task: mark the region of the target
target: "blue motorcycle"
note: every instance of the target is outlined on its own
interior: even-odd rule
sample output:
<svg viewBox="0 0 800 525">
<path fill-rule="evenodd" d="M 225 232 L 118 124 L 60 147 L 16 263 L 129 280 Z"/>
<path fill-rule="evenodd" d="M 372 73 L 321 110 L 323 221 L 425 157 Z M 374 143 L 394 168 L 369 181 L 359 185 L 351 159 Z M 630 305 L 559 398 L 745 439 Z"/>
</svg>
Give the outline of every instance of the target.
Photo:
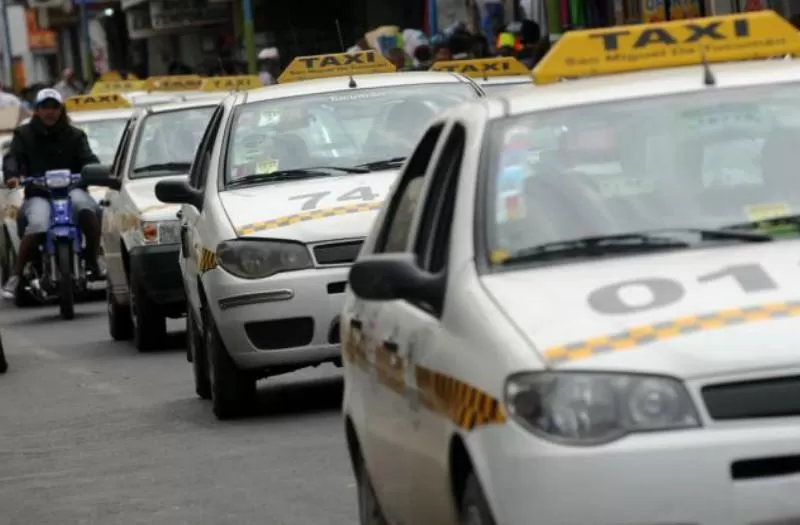
<svg viewBox="0 0 800 525">
<path fill-rule="evenodd" d="M 31 185 L 49 190 L 51 209 L 51 224 L 34 260 L 28 264 L 21 278 L 24 290 L 44 304 L 58 298 L 60 314 L 63 319 L 74 319 L 74 309 L 75 295 L 86 289 L 86 268 L 81 254 L 83 243 L 81 232 L 73 220 L 72 203 L 68 193 L 80 182 L 80 175 L 71 173 L 70 170 L 51 170 L 39 177 L 26 177 L 21 180 L 22 185 Z"/>
</svg>

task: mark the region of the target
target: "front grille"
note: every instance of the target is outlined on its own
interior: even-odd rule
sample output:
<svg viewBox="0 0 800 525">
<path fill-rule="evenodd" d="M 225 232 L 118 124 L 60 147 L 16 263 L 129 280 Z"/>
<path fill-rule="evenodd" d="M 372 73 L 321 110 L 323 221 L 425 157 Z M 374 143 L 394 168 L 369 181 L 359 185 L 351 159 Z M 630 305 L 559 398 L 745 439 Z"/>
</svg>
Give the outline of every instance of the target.
<svg viewBox="0 0 800 525">
<path fill-rule="evenodd" d="M 363 239 L 356 241 L 351 241 L 321 245 L 313 248 L 315 258 L 318 265 L 326 265 L 349 264 L 355 261 L 363 243 Z"/>
<path fill-rule="evenodd" d="M 759 418 L 786 417 L 800 415 L 800 377 L 787 377 L 707 386 L 702 389 L 702 396 L 710 417 L 715 420 L 729 420 Z"/>
</svg>

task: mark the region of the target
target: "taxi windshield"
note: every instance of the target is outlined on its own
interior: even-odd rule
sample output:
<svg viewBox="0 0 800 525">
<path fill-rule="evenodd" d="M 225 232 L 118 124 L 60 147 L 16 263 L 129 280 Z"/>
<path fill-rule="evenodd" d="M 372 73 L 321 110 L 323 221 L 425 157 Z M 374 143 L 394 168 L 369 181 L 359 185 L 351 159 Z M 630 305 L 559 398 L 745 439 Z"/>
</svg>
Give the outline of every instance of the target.
<svg viewBox="0 0 800 525">
<path fill-rule="evenodd" d="M 486 193 L 487 241 L 491 260 L 527 259 L 518 255 L 576 241 L 640 234 L 644 232 L 697 229 L 734 231 L 749 230 L 769 231 L 763 226 L 788 221 L 780 227 L 790 236 L 796 234 L 800 204 L 800 96 L 796 83 L 754 88 L 710 89 L 700 93 L 619 101 L 531 113 L 496 120 L 487 131 L 484 162 L 489 179 Z"/>
<path fill-rule="evenodd" d="M 81 121 L 73 118 L 73 125 L 83 130 L 86 134 L 92 150 L 99 159 L 102 164 L 111 164 L 112 162 L 127 121 L 127 118 L 121 118 L 86 121 Z"/>
<path fill-rule="evenodd" d="M 187 173 L 193 160 L 197 148 L 216 106 L 210 106 L 155 113 L 149 115 L 143 123 L 136 149 L 135 158 L 130 175 L 132 179 L 164 175 L 172 173 Z"/>
<path fill-rule="evenodd" d="M 410 154 L 427 123 L 442 110 L 478 95 L 471 85 L 464 83 L 411 85 L 364 89 L 300 96 L 284 99 L 250 103 L 240 107 L 234 121 L 227 156 L 226 183 L 236 182 L 248 177 L 268 175 L 308 169 L 322 166 L 329 167 L 367 169 L 385 169 L 386 165 L 380 162 L 403 158 Z"/>
</svg>

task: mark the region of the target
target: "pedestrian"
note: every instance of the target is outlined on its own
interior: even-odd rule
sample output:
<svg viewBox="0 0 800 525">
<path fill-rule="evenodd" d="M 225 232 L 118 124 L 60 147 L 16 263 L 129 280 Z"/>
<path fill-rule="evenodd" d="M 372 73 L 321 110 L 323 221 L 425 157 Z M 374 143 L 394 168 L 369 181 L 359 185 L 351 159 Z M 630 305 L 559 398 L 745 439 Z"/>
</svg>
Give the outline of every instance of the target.
<svg viewBox="0 0 800 525">
<path fill-rule="evenodd" d="M 258 60 L 259 78 L 264 86 L 272 85 L 276 84 L 280 71 L 280 54 L 277 47 L 269 47 L 260 51 L 258 55 Z"/>
<path fill-rule="evenodd" d="M 433 49 L 433 62 L 447 61 L 454 60 L 450 49 L 446 44 L 436 44 Z"/>
<path fill-rule="evenodd" d="M 402 49 L 398 47 L 394 47 L 389 49 L 386 54 L 386 58 L 393 64 L 398 71 L 406 70 L 407 66 L 407 57 L 406 53 Z"/>
<path fill-rule="evenodd" d="M 53 86 L 56 90 L 60 92 L 63 98 L 67 98 L 79 95 L 83 92 L 83 87 L 79 81 L 75 77 L 74 71 L 70 68 L 65 68 L 62 72 L 60 80 Z"/>
<path fill-rule="evenodd" d="M 433 53 L 431 47 L 426 44 L 417 47 L 414 51 L 414 58 L 416 62 L 416 66 L 415 67 L 419 70 L 425 70 L 429 69 L 433 61 Z"/>
</svg>

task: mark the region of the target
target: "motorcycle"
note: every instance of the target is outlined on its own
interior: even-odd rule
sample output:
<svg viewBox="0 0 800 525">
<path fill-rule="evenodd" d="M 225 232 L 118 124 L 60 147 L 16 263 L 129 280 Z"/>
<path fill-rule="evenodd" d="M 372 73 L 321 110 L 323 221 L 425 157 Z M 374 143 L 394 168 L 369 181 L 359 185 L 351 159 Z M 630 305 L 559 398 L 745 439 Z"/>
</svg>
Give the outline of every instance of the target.
<svg viewBox="0 0 800 525">
<path fill-rule="evenodd" d="M 82 236 L 77 224 L 74 225 L 71 199 L 68 194 L 80 180 L 80 175 L 71 173 L 70 170 L 49 170 L 43 176 L 22 178 L 21 183 L 26 186 L 31 185 L 49 189 L 52 214 L 50 227 L 33 260 L 28 263 L 20 279 L 20 291 L 28 294 L 42 303 L 48 303 L 57 297 L 61 317 L 66 320 L 74 318 L 74 310 L 75 296 L 86 292 L 87 286 L 86 266 L 82 256 Z"/>
</svg>

